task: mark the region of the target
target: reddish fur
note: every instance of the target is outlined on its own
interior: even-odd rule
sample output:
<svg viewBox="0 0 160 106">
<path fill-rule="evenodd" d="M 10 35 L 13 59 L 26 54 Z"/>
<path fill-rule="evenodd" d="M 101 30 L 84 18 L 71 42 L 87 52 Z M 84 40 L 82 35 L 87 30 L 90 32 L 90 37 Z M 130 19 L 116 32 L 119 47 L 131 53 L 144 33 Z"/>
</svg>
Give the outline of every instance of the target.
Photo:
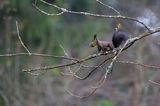
<svg viewBox="0 0 160 106">
<path fill-rule="evenodd" d="M 103 41 L 98 40 L 97 45 L 99 52 L 101 51 L 104 52 L 108 51 L 113 50 L 113 46 L 111 42 Z"/>
<path fill-rule="evenodd" d="M 98 40 L 96 37 L 96 35 L 94 35 L 94 40 L 96 40 L 96 44 L 99 52 L 102 52 L 100 51 L 104 52 L 109 51 L 114 49 L 113 44 L 111 42 Z"/>
</svg>

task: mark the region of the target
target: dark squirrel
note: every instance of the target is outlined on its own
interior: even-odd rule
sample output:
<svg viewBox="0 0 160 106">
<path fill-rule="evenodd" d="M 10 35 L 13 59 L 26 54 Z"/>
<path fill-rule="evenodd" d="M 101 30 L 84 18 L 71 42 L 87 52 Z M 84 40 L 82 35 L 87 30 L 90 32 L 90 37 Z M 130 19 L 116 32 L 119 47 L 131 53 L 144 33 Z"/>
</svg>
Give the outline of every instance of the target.
<svg viewBox="0 0 160 106">
<path fill-rule="evenodd" d="M 129 39 L 129 35 L 128 32 L 123 29 L 122 28 L 121 24 L 118 24 L 116 29 L 115 30 L 114 35 L 113 33 L 112 41 L 114 48 L 118 48 L 121 44 L 125 42 Z"/>
<path fill-rule="evenodd" d="M 105 41 L 99 40 L 97 39 L 97 35 L 95 34 L 91 43 L 90 42 L 90 47 L 94 47 L 97 46 L 98 50 L 98 52 L 102 52 L 105 53 L 106 51 L 110 51 L 114 49 L 112 42 Z"/>
<path fill-rule="evenodd" d="M 94 38 L 90 44 L 91 47 L 93 47 L 97 46 L 98 50 L 98 52 L 101 52 L 101 50 L 104 54 L 104 52 L 113 50 L 114 48 L 118 48 L 121 44 L 125 43 L 129 38 L 129 34 L 126 30 L 122 29 L 122 28 L 121 24 L 118 24 L 116 29 L 115 30 L 113 34 L 112 41 L 113 42 L 106 41 L 98 40 L 96 35 L 95 33 Z"/>
</svg>

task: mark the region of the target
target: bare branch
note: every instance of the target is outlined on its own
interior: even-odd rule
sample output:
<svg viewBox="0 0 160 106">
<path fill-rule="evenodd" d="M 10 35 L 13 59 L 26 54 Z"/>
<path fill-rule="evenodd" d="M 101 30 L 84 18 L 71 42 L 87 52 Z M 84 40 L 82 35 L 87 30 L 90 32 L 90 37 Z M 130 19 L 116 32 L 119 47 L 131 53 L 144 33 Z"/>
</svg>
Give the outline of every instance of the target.
<svg viewBox="0 0 160 106">
<path fill-rule="evenodd" d="M 119 63 L 130 64 L 137 65 L 149 68 L 158 69 L 160 69 L 160 66 L 148 65 L 141 63 L 134 62 L 130 61 L 115 61 Z"/>
<path fill-rule="evenodd" d="M 83 79 L 83 78 L 75 74 L 79 72 L 82 66 L 82 64 L 80 64 L 80 66 L 76 69 L 78 70 L 75 70 L 74 74 L 72 71 L 69 73 L 65 73 L 61 72 L 62 75 L 67 76 L 73 76 L 78 79 Z"/>
<path fill-rule="evenodd" d="M 48 13 L 42 10 L 34 4 L 33 5 L 34 7 L 41 12 L 46 15 L 51 16 L 58 16 L 64 14 L 62 13 L 66 13 L 63 11 L 61 12 L 56 14 L 52 13 Z"/>
<path fill-rule="evenodd" d="M 99 0 L 96 0 L 97 2 L 109 8 L 110 9 L 112 9 L 115 13 L 116 11 L 117 15 L 121 16 L 119 15 L 121 15 L 119 11 L 112 7 L 112 6 L 105 4 Z"/>
<path fill-rule="evenodd" d="M 20 42 L 21 44 L 28 53 L 30 56 L 31 54 L 30 52 L 23 42 L 20 36 L 19 31 L 18 22 L 16 21 L 17 34 Z"/>
<path fill-rule="evenodd" d="M 95 17 L 108 18 L 122 19 L 128 21 L 126 20 L 136 22 L 141 24 L 142 25 L 150 32 L 151 32 L 150 27 L 145 24 L 141 21 L 131 17 L 123 16 L 119 15 L 115 16 L 109 15 L 95 14 L 87 12 L 78 12 L 69 10 L 58 6 L 53 4 L 51 4 L 45 1 L 41 0 L 40 1 L 45 4 L 53 7 L 61 11 L 60 13 L 56 14 L 50 14 L 42 10 L 38 7 L 37 8 L 36 4 L 34 5 L 39 12 L 40 10 L 40 12 L 50 16 L 60 15 L 58 14 L 62 15 L 63 13 L 67 13 L 81 15 L 91 16 Z"/>
<path fill-rule="evenodd" d="M 27 72 L 29 74 L 33 76 L 38 76 L 42 73 L 39 73 Z"/>
<path fill-rule="evenodd" d="M 70 58 L 72 57 L 69 58 L 64 56 L 60 56 L 47 54 L 31 53 L 30 54 L 28 53 L 15 53 L 11 54 L 1 54 L 0 57 L 8 57 L 21 56 L 34 56 L 47 57 L 55 58 L 64 59 L 70 60 L 79 61 L 79 60 L 75 58 Z"/>
<path fill-rule="evenodd" d="M 24 72 L 28 72 L 29 70 L 29 72 L 43 70 L 48 70 L 52 69 L 57 68 L 65 67 L 74 65 L 78 63 L 84 63 L 82 62 L 87 61 L 100 56 L 106 55 L 114 52 L 107 52 L 104 54 L 100 54 L 100 55 L 98 54 L 94 54 L 87 57 L 78 61 L 70 62 L 72 63 L 63 64 L 52 66 L 38 67 L 39 68 L 29 69 L 23 69 Z M 77 58 L 77 60 L 78 60 L 78 59 Z"/>
<path fill-rule="evenodd" d="M 73 76 L 79 79 L 81 79 L 81 77 L 75 74 L 78 72 L 79 72 L 80 68 L 81 70 L 82 65 L 80 63 L 80 65 L 74 73 L 73 71 L 72 73 L 71 68 L 72 67 L 68 66 L 69 73 L 65 74 L 67 73 L 63 73 L 61 72 L 62 75 L 69 76 Z M 64 52 L 64 53 L 69 59 L 69 55 L 61 44 L 60 45 L 60 46 Z M 72 62 L 74 62 L 73 59 Z"/>
<path fill-rule="evenodd" d="M 96 88 L 100 88 L 105 82 L 107 78 L 108 73 L 105 73 L 101 78 L 98 83 L 100 83 L 96 86 L 92 86 L 91 88 L 95 88 L 96 90 Z"/>
<path fill-rule="evenodd" d="M 159 85 L 160 87 L 160 83 L 158 83 L 152 80 L 149 80 L 149 82 L 155 84 L 155 85 Z"/>
<path fill-rule="evenodd" d="M 66 90 L 70 95 L 78 98 L 83 99 L 88 97 L 94 94 L 97 90 L 99 87 L 100 89 L 101 85 L 102 87 L 105 82 L 107 78 L 108 72 L 107 74 L 107 70 L 105 74 L 102 78 L 101 78 L 98 85 L 96 86 L 92 86 L 91 88 L 93 89 L 89 94 L 82 96 L 74 94 L 68 90 Z"/>
<path fill-rule="evenodd" d="M 0 57 L 8 57 L 21 56 L 35 56 L 48 57 L 56 58 L 69 60 L 76 61 L 80 61 L 78 59 L 70 57 L 60 56 L 46 54 L 32 53 L 30 52 L 23 42 L 20 36 L 19 31 L 18 23 L 16 20 L 16 25 L 18 38 L 20 42 L 23 47 L 28 53 L 18 53 L 4 54 L 0 54 Z"/>
<path fill-rule="evenodd" d="M 112 72 L 112 69 L 114 64 L 118 57 L 121 53 L 123 50 L 127 45 L 130 39 L 128 39 L 123 46 L 114 57 L 109 65 L 106 70 L 106 73 L 110 73 Z M 107 75 L 108 74 L 106 74 L 106 75 Z"/>
<path fill-rule="evenodd" d="M 93 94 L 95 93 L 98 88 L 94 88 L 96 89 L 93 89 L 90 93 L 83 96 L 74 94 L 68 90 L 66 88 L 67 94 L 68 92 L 71 96 L 82 99 L 87 98 Z"/>
<path fill-rule="evenodd" d="M 96 67 L 87 74 L 87 76 L 86 76 L 79 80 L 85 80 L 86 79 L 92 74 L 99 68 L 106 64 L 106 62 L 114 57 L 115 56 L 112 56 L 106 59 L 97 66 L 99 67 Z"/>
<path fill-rule="evenodd" d="M 61 43 L 60 46 L 62 49 L 64 53 L 67 57 L 70 57 L 62 45 Z M 73 74 L 73 72 L 72 72 L 70 67 L 68 67 L 69 72 Z M 73 62 L 73 61 L 72 60 L 72 62 Z"/>
<path fill-rule="evenodd" d="M 43 70 L 48 70 L 58 68 L 71 66 L 77 64 L 79 62 L 71 62 L 73 63 L 63 64 L 51 66 L 40 67 L 32 69 L 23 69 L 24 72 L 29 72 Z"/>
</svg>

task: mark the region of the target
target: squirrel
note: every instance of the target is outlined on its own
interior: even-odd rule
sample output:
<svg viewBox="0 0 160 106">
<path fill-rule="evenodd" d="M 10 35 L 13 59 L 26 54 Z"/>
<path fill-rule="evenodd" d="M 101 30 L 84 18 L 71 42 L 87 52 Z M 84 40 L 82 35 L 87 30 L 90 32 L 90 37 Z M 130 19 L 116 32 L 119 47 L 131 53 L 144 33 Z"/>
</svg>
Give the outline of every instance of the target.
<svg viewBox="0 0 160 106">
<path fill-rule="evenodd" d="M 90 47 L 94 47 L 97 46 L 98 50 L 98 52 L 101 52 L 101 50 L 104 54 L 106 51 L 110 51 L 116 48 L 118 48 L 118 47 L 129 39 L 129 34 L 126 30 L 122 29 L 122 27 L 120 23 L 119 25 L 118 23 L 117 28 L 115 28 L 115 30 L 113 34 L 112 41 L 113 42 L 106 41 L 102 41 L 97 39 L 97 35 L 95 33 L 92 41 L 90 44 Z"/>
<path fill-rule="evenodd" d="M 101 52 L 105 53 L 106 51 L 110 51 L 114 49 L 114 47 L 112 43 L 113 42 L 99 40 L 98 41 L 97 36 L 95 33 L 92 41 L 90 44 L 90 47 L 95 47 L 96 45 L 99 53 Z"/>
<path fill-rule="evenodd" d="M 113 34 L 112 41 L 114 48 L 118 48 L 121 44 L 125 42 L 129 39 L 129 35 L 128 32 L 123 29 L 122 28 L 121 24 L 119 23 L 117 26 L 117 28 L 115 28 L 115 32 Z"/>
</svg>

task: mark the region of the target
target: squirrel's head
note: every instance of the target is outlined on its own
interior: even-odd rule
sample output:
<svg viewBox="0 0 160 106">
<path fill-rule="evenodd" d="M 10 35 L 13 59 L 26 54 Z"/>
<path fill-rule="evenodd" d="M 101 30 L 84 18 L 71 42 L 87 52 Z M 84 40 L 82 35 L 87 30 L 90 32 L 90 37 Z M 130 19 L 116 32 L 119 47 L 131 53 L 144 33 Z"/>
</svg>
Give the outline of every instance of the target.
<svg viewBox="0 0 160 106">
<path fill-rule="evenodd" d="M 94 34 L 93 39 L 89 45 L 91 47 L 95 47 L 96 45 L 97 36 L 98 35 Z"/>
</svg>

